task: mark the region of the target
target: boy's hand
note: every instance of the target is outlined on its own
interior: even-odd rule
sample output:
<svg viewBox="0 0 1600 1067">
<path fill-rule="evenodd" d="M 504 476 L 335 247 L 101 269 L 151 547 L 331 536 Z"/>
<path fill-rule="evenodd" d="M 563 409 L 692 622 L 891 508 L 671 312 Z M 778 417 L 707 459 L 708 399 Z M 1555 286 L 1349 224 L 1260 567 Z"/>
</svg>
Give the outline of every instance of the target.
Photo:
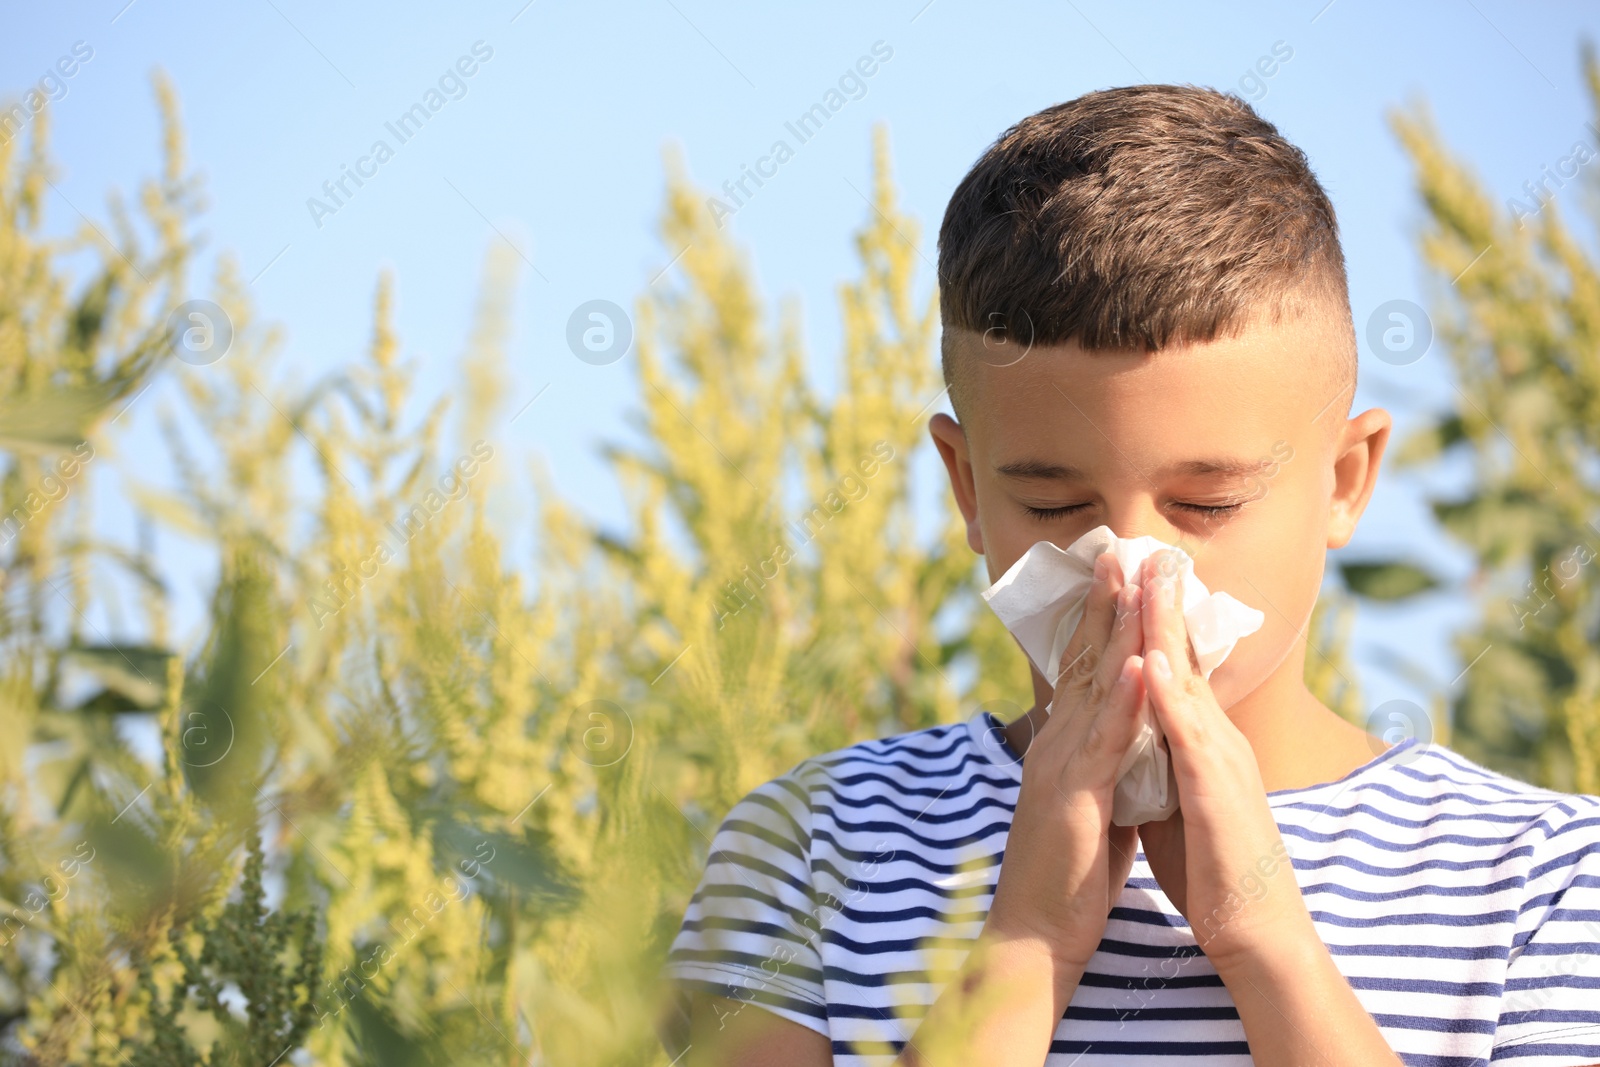
<svg viewBox="0 0 1600 1067">
<path fill-rule="evenodd" d="M 1143 585 L 1144 684 L 1169 749 L 1180 805 L 1171 818 L 1137 827 L 1152 874 L 1189 924 L 1197 942 L 1220 973 L 1274 945 L 1279 948 L 1303 936 L 1317 937 L 1266 795 L 1259 768 L 1248 740 L 1226 715 L 1194 662 L 1171 568 L 1162 568 L 1159 551 L 1147 559 L 1136 576 Z"/>
<path fill-rule="evenodd" d="M 1141 675 L 1140 589 L 1125 582 L 1114 554 L 1101 554 L 1083 615 L 1064 653 L 1048 719 L 1026 749 L 1019 794 L 996 890 L 983 933 L 990 939 L 1034 946 L 1049 955 L 1056 977 L 1057 1018 L 1101 939 L 1109 913 L 1130 872 L 1136 848 L 1134 827 L 1110 827 L 1116 767 L 1134 738 L 1137 711 L 1145 697 Z"/>
</svg>

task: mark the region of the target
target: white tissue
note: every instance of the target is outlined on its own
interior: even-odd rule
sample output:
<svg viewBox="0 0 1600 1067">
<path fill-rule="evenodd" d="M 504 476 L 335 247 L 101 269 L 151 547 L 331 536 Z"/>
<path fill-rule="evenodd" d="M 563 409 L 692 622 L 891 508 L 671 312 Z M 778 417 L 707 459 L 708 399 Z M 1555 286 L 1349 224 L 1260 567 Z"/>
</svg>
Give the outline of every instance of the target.
<svg viewBox="0 0 1600 1067">
<path fill-rule="evenodd" d="M 1046 540 L 1035 544 L 981 596 L 1022 646 L 1029 659 L 1053 687 L 1058 679 L 1061 657 L 1083 613 L 1097 556 L 1109 550 L 1116 555 L 1125 578 L 1131 576 L 1146 556 L 1171 546 L 1152 537 L 1119 538 L 1104 524 L 1086 533 L 1065 550 Z M 1140 724 L 1136 737 L 1119 767 L 1111 822 L 1124 826 L 1165 819 L 1178 808 L 1176 790 L 1169 788 L 1168 753 L 1148 698 L 1139 712 Z M 1180 583 L 1183 612 L 1195 657 L 1205 678 L 1230 654 L 1239 639 L 1259 630 L 1265 615 L 1223 592 L 1211 593 L 1194 574 L 1192 557 L 1176 548 L 1181 562 L 1175 579 Z"/>
</svg>

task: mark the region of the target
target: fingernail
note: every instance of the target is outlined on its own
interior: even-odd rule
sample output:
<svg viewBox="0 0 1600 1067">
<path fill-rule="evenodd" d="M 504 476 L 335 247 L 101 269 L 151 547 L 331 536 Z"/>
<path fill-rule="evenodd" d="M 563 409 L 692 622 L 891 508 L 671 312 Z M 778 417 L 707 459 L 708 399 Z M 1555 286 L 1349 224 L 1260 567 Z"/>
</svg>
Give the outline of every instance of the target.
<svg viewBox="0 0 1600 1067">
<path fill-rule="evenodd" d="M 1170 665 L 1164 653 L 1160 650 L 1152 650 L 1148 656 L 1154 674 L 1163 679 L 1171 678 Z"/>
<path fill-rule="evenodd" d="M 1094 566 L 1094 579 L 1097 581 L 1104 581 L 1108 575 L 1109 569 L 1109 558 L 1103 555 L 1096 558 Z"/>
</svg>

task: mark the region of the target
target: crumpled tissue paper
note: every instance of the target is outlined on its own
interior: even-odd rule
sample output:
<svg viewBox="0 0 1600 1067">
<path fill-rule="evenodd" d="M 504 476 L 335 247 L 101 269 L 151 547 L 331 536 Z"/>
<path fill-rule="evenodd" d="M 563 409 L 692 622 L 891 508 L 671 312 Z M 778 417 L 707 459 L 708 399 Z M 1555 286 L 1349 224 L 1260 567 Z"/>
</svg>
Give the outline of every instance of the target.
<svg viewBox="0 0 1600 1067">
<path fill-rule="evenodd" d="M 1022 646 L 1029 659 L 1053 687 L 1058 679 L 1061 657 L 1081 617 L 1092 582 L 1095 558 L 1109 550 L 1116 555 L 1125 577 L 1131 576 L 1146 557 L 1171 545 L 1149 536 L 1119 538 L 1104 524 L 1086 533 L 1065 550 L 1048 541 L 1037 542 L 981 596 Z M 1145 699 L 1135 740 L 1118 768 L 1111 823 L 1124 826 L 1165 819 L 1179 807 L 1175 788 L 1169 788 L 1168 753 L 1149 699 Z M 1181 563 L 1177 574 L 1191 646 L 1205 678 L 1231 653 L 1238 640 L 1260 629 L 1265 615 L 1223 592 L 1210 593 L 1193 572 L 1193 559 L 1177 548 Z"/>
</svg>

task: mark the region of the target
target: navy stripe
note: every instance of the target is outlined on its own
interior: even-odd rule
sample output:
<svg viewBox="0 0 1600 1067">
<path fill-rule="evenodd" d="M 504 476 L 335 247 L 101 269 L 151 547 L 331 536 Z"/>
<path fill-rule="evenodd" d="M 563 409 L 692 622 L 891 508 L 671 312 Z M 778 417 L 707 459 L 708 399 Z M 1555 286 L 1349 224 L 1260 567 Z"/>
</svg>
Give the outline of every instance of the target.
<svg viewBox="0 0 1600 1067">
<path fill-rule="evenodd" d="M 1514 979 L 1507 982 L 1506 986 L 1507 992 L 1554 988 L 1569 989 L 1600 990 L 1600 978 L 1590 977 L 1580 974 L 1537 974 Z"/>
<path fill-rule="evenodd" d="M 1352 956 L 1397 957 L 1457 960 L 1508 959 L 1510 952 L 1508 946 L 1496 945 L 1459 946 L 1455 945 L 1379 944 L 1356 944 L 1352 945 L 1328 944 L 1327 948 L 1332 956 Z"/>
<path fill-rule="evenodd" d="M 1133 975 L 1107 974 L 1088 970 L 1080 980 L 1080 987 L 1146 992 L 1157 990 L 1170 990 L 1207 988 L 1224 989 L 1223 981 L 1215 972 L 1184 975 L 1180 969 L 1177 974 L 1167 975 L 1148 973 Z"/>
<path fill-rule="evenodd" d="M 993 771 L 993 764 L 982 756 L 957 745 L 950 754 L 958 757 L 950 766 L 934 766 L 928 763 L 851 756 L 817 763 L 832 770 L 857 762 L 865 767 L 889 768 L 917 779 L 948 780 L 971 768 Z"/>
<path fill-rule="evenodd" d="M 1350 788 L 1366 793 L 1378 793 L 1400 802 L 1422 807 L 1430 807 L 1448 801 L 1458 801 L 1486 807 L 1493 805 L 1502 807 L 1512 804 L 1523 803 L 1538 807 L 1542 812 L 1552 807 L 1550 799 L 1542 797 L 1520 797 L 1486 798 L 1463 793 L 1420 793 L 1401 790 L 1394 785 L 1379 781 L 1364 781 Z M 1316 810 L 1308 801 L 1306 810 Z M 1404 771 L 1405 767 L 1397 767 L 1396 771 Z"/>
<path fill-rule="evenodd" d="M 1446 913 L 1417 913 L 1393 914 L 1372 918 L 1359 918 L 1323 911 L 1314 910 L 1310 912 L 1315 921 L 1342 928 L 1367 929 L 1394 926 L 1407 926 L 1428 925 L 1458 927 L 1468 927 L 1502 925 L 1515 921 L 1515 914 L 1509 911 L 1493 912 L 1476 915 L 1458 915 Z"/>
<path fill-rule="evenodd" d="M 1525 826 L 1531 821 L 1531 813 L 1488 810 L 1460 812 L 1444 811 L 1436 812 L 1423 819 L 1410 819 L 1365 802 L 1360 802 L 1347 807 L 1333 808 L 1305 802 L 1275 804 L 1274 812 L 1303 810 L 1314 813 L 1318 817 L 1326 816 L 1347 817 L 1353 814 L 1360 814 L 1390 825 L 1409 828 L 1423 828 L 1442 821 L 1480 821 Z"/>
<path fill-rule="evenodd" d="M 844 759 L 878 757 L 894 754 L 914 755 L 924 760 L 935 760 L 946 757 L 966 745 L 966 739 L 956 727 L 945 728 L 941 727 L 928 731 L 924 738 L 946 747 L 922 748 L 910 743 L 921 736 L 917 731 L 882 740 L 865 742 L 826 756 L 813 757 L 812 762 L 825 765 Z"/>
<path fill-rule="evenodd" d="M 1371 891 L 1357 889 L 1331 882 L 1301 884 L 1302 895 L 1307 897 L 1320 894 L 1336 895 L 1349 900 L 1370 903 L 1389 902 L 1422 896 L 1453 897 L 1477 897 L 1523 885 L 1526 879 L 1519 875 L 1501 879 L 1481 885 L 1447 886 L 1430 883 L 1387 891 Z"/>
<path fill-rule="evenodd" d="M 1355 840 L 1381 850 L 1400 853 L 1417 851 L 1443 844 L 1459 845 L 1485 849 L 1512 843 L 1521 839 L 1525 831 L 1501 837 L 1481 837 L 1457 834 L 1442 834 L 1431 837 L 1413 840 L 1389 841 L 1356 827 L 1351 827 L 1329 834 L 1318 833 L 1306 827 L 1290 825 L 1281 828 L 1283 832 L 1305 840 L 1321 843 L 1350 840 Z M 1540 819 L 1529 828 L 1544 827 L 1549 830 L 1549 824 Z"/>
<path fill-rule="evenodd" d="M 1427 1018 L 1409 1015 L 1394 1015 L 1383 1013 L 1373 1013 L 1373 1018 L 1382 1026 L 1398 1029 L 1461 1033 L 1493 1034 L 1497 1028 L 1494 1020 L 1479 1020 L 1452 1018 Z"/>
<path fill-rule="evenodd" d="M 1401 978 L 1381 975 L 1352 977 L 1346 976 L 1351 988 L 1390 992 L 1417 993 L 1461 999 L 1470 998 L 1501 997 L 1504 988 L 1501 984 L 1485 982 L 1455 982 L 1417 978 Z"/>
<path fill-rule="evenodd" d="M 1248 1042 L 1206 1042 L 1191 1040 L 1176 1042 L 1105 1040 L 1086 1041 L 1053 1039 L 1050 1046 L 1050 1054 L 1079 1055 L 1091 1052 L 1098 1056 L 1176 1056 L 1191 1061 L 1193 1056 L 1236 1056 L 1249 1055 Z"/>
<path fill-rule="evenodd" d="M 995 789 L 1016 790 L 1016 785 L 983 777 L 974 777 L 964 785 L 916 786 L 904 787 L 883 774 L 854 774 L 839 783 L 843 785 L 863 785 L 881 781 L 901 797 L 923 797 L 936 801 L 950 801 L 950 811 L 944 811 L 944 805 L 918 805 L 913 808 L 902 808 L 880 790 L 873 790 L 863 797 L 853 798 L 854 804 L 863 806 L 882 805 L 918 822 L 957 822 L 985 808 L 1002 808 L 1010 812 L 1014 804 L 991 797 L 980 797 L 968 805 L 957 808 L 954 801 L 963 800 L 974 790 Z M 816 812 L 834 817 L 834 806 L 817 803 Z"/>
<path fill-rule="evenodd" d="M 1496 1049 L 1492 1058 L 1492 1062 L 1531 1056 L 1550 1057 L 1577 1057 L 1600 1060 L 1600 1035 L 1596 1035 L 1595 1040 L 1587 1043 L 1541 1043 L 1536 1046 L 1524 1045 L 1516 1045 Z"/>
<path fill-rule="evenodd" d="M 957 837 L 943 838 L 927 836 L 911 831 L 906 824 L 873 820 L 856 823 L 834 817 L 835 826 L 848 832 L 870 835 L 874 840 L 886 834 L 898 834 L 912 839 L 918 845 L 926 848 L 951 850 L 982 841 L 997 834 L 1005 834 L 1009 831 L 1010 819 L 1006 818 L 988 824 L 982 828 Z M 1004 811 L 1009 815 L 1009 808 Z"/>
<path fill-rule="evenodd" d="M 1503 1013 L 1501 1020 L 1502 1025 L 1519 1025 L 1530 1022 L 1546 1022 L 1585 1023 L 1600 1026 L 1600 1011 L 1593 1010 L 1554 1011 L 1550 1010 L 1532 1010 L 1528 1011 L 1514 1011 Z"/>
<path fill-rule="evenodd" d="M 1319 860 L 1295 858 L 1293 864 L 1296 871 L 1324 869 L 1330 867 L 1345 867 L 1361 873 L 1378 877 L 1403 877 L 1429 870 L 1468 871 L 1495 868 L 1532 855 L 1533 845 L 1525 845 L 1481 860 L 1461 861 L 1442 859 L 1428 860 L 1393 868 L 1379 867 L 1336 854 Z"/>
</svg>

